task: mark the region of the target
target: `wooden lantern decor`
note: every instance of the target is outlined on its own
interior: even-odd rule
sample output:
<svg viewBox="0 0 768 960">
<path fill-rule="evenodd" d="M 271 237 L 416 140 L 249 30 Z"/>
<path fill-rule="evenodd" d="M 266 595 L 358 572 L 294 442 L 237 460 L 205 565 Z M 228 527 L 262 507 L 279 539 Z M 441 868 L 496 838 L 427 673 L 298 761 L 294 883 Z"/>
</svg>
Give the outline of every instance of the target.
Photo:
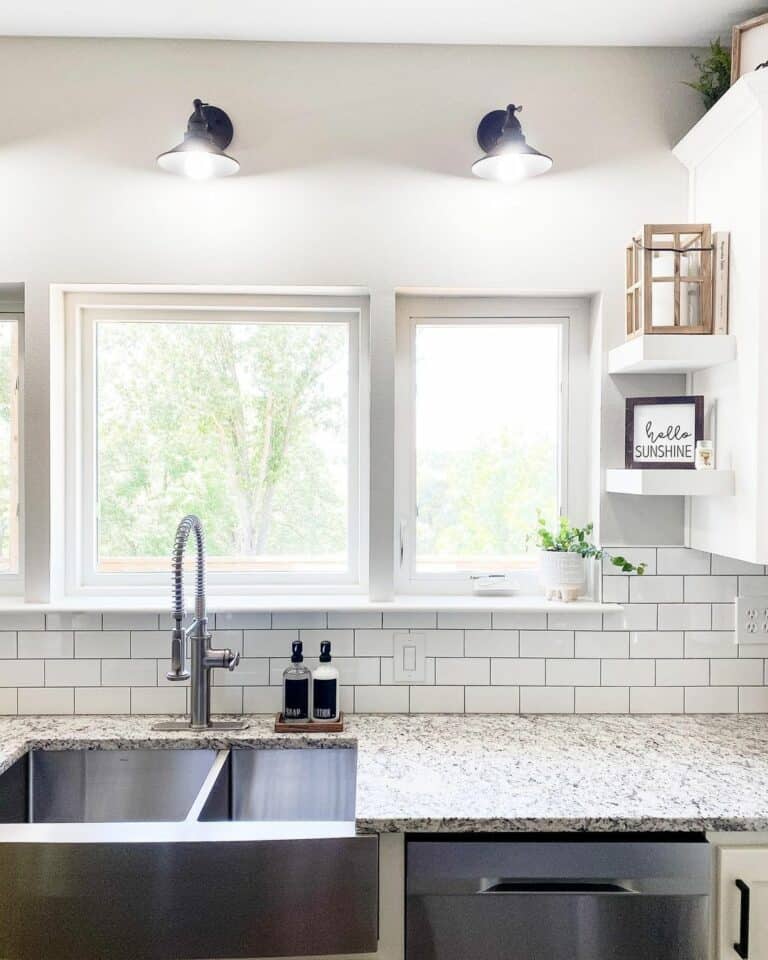
<svg viewBox="0 0 768 960">
<path fill-rule="evenodd" d="M 711 224 L 646 224 L 640 236 L 635 237 L 626 250 L 626 333 L 628 338 L 641 334 L 711 334 L 713 330 L 713 287 L 712 272 L 713 250 Z"/>
</svg>

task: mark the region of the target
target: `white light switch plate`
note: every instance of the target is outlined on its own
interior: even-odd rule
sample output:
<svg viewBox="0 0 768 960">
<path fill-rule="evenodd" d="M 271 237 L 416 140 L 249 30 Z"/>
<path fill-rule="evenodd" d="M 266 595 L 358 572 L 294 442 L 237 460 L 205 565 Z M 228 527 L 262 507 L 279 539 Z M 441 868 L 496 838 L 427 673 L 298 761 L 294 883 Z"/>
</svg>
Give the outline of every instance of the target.
<svg viewBox="0 0 768 960">
<path fill-rule="evenodd" d="M 758 643 L 764 644 L 768 642 L 768 596 L 752 596 L 748 597 L 736 597 L 736 639 L 738 644 L 743 645 Z"/>
<path fill-rule="evenodd" d="M 393 635 L 394 647 L 394 682 L 399 683 L 409 683 L 414 684 L 425 683 L 425 650 L 426 642 L 424 633 L 397 632 Z"/>
</svg>

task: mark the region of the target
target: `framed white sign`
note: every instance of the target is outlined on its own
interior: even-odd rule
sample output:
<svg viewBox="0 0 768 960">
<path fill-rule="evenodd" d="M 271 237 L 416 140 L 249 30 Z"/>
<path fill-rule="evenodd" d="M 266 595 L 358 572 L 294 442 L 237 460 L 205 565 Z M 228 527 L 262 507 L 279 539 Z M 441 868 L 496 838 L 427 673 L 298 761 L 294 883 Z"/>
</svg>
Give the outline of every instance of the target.
<svg viewBox="0 0 768 960">
<path fill-rule="evenodd" d="M 695 447 L 697 441 L 703 439 L 703 396 L 676 396 L 671 397 L 626 398 L 625 440 L 625 466 L 629 469 L 695 469 Z"/>
</svg>

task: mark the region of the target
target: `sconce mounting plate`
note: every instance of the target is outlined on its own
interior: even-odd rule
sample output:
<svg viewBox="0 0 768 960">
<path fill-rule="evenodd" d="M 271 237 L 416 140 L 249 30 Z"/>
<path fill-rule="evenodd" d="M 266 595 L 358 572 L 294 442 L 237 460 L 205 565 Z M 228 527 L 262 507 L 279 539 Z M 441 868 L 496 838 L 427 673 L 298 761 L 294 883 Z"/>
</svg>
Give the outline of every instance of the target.
<svg viewBox="0 0 768 960">
<path fill-rule="evenodd" d="M 228 114 L 223 110 L 215 106 L 204 104 L 203 109 L 204 115 L 208 125 L 210 135 L 213 141 L 220 150 L 224 151 L 232 141 L 234 132 L 232 123 Z M 195 114 L 191 114 L 190 121 L 194 118 Z"/>
<path fill-rule="evenodd" d="M 479 125 L 477 131 L 477 141 L 481 149 L 486 153 L 492 152 L 497 145 L 502 133 L 507 114 L 507 110 L 499 109 L 490 112 L 484 116 Z"/>
</svg>

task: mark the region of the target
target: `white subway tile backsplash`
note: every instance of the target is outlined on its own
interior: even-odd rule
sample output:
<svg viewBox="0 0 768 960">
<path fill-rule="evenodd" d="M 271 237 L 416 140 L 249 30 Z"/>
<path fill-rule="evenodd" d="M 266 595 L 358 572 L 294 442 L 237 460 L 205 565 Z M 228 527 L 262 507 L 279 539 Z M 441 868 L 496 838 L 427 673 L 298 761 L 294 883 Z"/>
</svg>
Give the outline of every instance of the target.
<svg viewBox="0 0 768 960">
<path fill-rule="evenodd" d="M 360 686 L 355 688 L 354 695 L 354 707 L 356 713 L 408 713 L 409 707 L 409 686 L 383 686 Z"/>
<path fill-rule="evenodd" d="M 708 630 L 711 626 L 711 605 L 703 603 L 687 603 L 683 604 L 658 604 L 658 629 L 662 631 L 669 630 Z"/>
<path fill-rule="evenodd" d="M 20 658 L 72 658 L 74 654 L 74 640 L 72 631 L 56 631 L 36 632 L 19 632 L 18 637 L 18 654 Z"/>
<path fill-rule="evenodd" d="M 624 604 L 622 611 L 603 613 L 603 630 L 657 630 L 658 610 L 657 605 L 640 603 L 641 604 Z"/>
<path fill-rule="evenodd" d="M 102 630 L 102 614 L 95 612 L 54 612 L 46 614 L 45 618 L 46 630 Z"/>
<path fill-rule="evenodd" d="M 131 656 L 130 642 L 131 634 L 126 631 L 108 631 L 76 631 L 74 635 L 74 644 L 75 656 L 79 658 L 127 658 Z"/>
<path fill-rule="evenodd" d="M 667 574 L 709 575 L 711 560 L 710 554 L 686 548 L 663 547 L 657 549 L 657 572 L 662 575 Z"/>
<path fill-rule="evenodd" d="M 245 687 L 243 691 L 243 709 L 245 713 L 274 715 L 282 709 L 282 689 L 278 687 Z"/>
<path fill-rule="evenodd" d="M 574 658 L 574 631 L 525 631 L 520 632 L 520 657 L 551 657 Z"/>
<path fill-rule="evenodd" d="M 327 625 L 327 614 L 324 612 L 282 612 L 272 613 L 272 629 L 324 629 Z"/>
<path fill-rule="evenodd" d="M 684 581 L 684 599 L 686 603 L 709 602 L 724 602 L 733 601 L 737 594 L 737 578 L 733 576 L 685 576 Z"/>
<path fill-rule="evenodd" d="M 245 630 L 243 634 L 243 655 L 249 657 L 284 657 L 287 664 L 291 656 L 292 643 L 299 639 L 299 629 L 285 629 L 283 630 Z"/>
<path fill-rule="evenodd" d="M 709 682 L 709 660 L 703 659 L 659 659 L 656 664 L 656 685 L 660 687 L 665 686 L 707 686 Z"/>
<path fill-rule="evenodd" d="M 523 686 L 545 685 L 546 680 L 546 664 L 544 659 L 536 658 L 514 659 L 495 659 L 491 659 L 491 681 L 492 685 Z"/>
<path fill-rule="evenodd" d="M 547 686 L 592 686 L 600 684 L 601 663 L 599 659 L 551 659 L 546 661 L 545 681 Z"/>
<path fill-rule="evenodd" d="M 512 686 L 482 686 L 478 687 L 467 687 L 465 694 L 465 710 L 467 714 L 501 713 L 506 714 L 517 714 L 520 708 L 519 699 L 519 688 Z"/>
<path fill-rule="evenodd" d="M 299 638 L 302 642 L 305 655 L 310 656 L 320 656 L 320 644 L 323 640 L 332 642 L 332 657 L 350 657 L 355 655 L 354 642 L 354 633 L 352 629 L 329 629 L 325 630 L 301 629 L 299 633 Z M 290 657 L 290 645 L 287 651 L 287 656 Z"/>
<path fill-rule="evenodd" d="M 520 713 L 545 714 L 567 714 L 574 713 L 575 707 L 575 700 L 574 689 L 570 687 L 521 687 L 520 692 Z"/>
<path fill-rule="evenodd" d="M 712 606 L 712 630 L 735 630 L 735 604 L 731 603 L 714 603 Z"/>
<path fill-rule="evenodd" d="M 686 687 L 684 697 L 685 713 L 738 713 L 738 690 L 734 687 L 724 687 L 720 688 L 708 687 Z"/>
<path fill-rule="evenodd" d="M 54 688 L 19 688 L 18 693 L 18 711 L 20 715 L 32 715 L 39 714 L 43 715 L 70 714 L 74 713 L 74 690 L 70 688 Z"/>
<path fill-rule="evenodd" d="M 765 574 L 765 569 L 763 565 L 756 564 L 713 554 L 712 559 L 711 573 L 715 575 L 719 574 L 726 575 L 754 575 L 761 576 Z"/>
<path fill-rule="evenodd" d="M 768 593 L 766 568 L 675 547 L 616 549 L 634 562 L 648 562 L 648 574 L 641 578 L 607 566 L 602 584 L 604 601 L 623 605 L 621 610 L 584 613 L 577 605 L 552 610 L 508 610 L 491 613 L 480 609 L 392 611 L 343 611 L 223 612 L 212 618 L 213 644 L 242 651 L 241 665 L 232 673 L 213 672 L 214 711 L 276 713 L 280 707 L 282 673 L 290 657 L 291 642 L 301 636 L 310 669 L 316 666 L 321 640 L 330 640 L 341 678 L 341 702 L 346 712 L 669 712 L 768 712 L 767 645 L 735 645 L 733 596 L 737 587 L 746 595 Z M 127 611 L 56 611 L 49 613 L 0 614 L 0 713 L 71 710 L 81 713 L 181 713 L 188 708 L 188 684 L 167 681 L 171 618 L 167 615 Z M 423 684 L 394 682 L 393 635 L 398 631 L 424 634 L 426 652 Z"/>
<path fill-rule="evenodd" d="M 635 576 L 630 578 L 630 602 L 635 603 L 683 603 L 683 576 L 651 576 L 647 575 L 640 577 Z"/>
<path fill-rule="evenodd" d="M 53 659 L 45 661 L 44 667 L 45 685 L 55 687 L 85 687 L 101 685 L 101 660 L 69 659 Z"/>
<path fill-rule="evenodd" d="M 0 659 L 14 659 L 18 656 L 17 643 L 17 634 L 14 632 L 2 632 L 0 635 Z"/>
<path fill-rule="evenodd" d="M 125 686 L 129 687 L 152 686 L 157 686 L 157 661 L 150 659 L 105 659 L 102 664 L 102 683 L 106 686 Z"/>
<path fill-rule="evenodd" d="M 723 659 L 713 660 L 711 664 L 711 686 L 735 686 L 762 685 L 764 680 L 764 673 L 763 660 L 759 659 Z"/>
<path fill-rule="evenodd" d="M 410 686 L 410 713 L 464 713 L 464 686 Z"/>
<path fill-rule="evenodd" d="M 451 658 L 437 657 L 435 663 L 436 672 L 435 677 L 436 684 L 445 686 L 456 685 L 488 685 L 490 681 L 490 660 L 486 658 L 471 657 Z"/>
<path fill-rule="evenodd" d="M 328 628 L 342 628 L 355 629 L 359 628 L 376 629 L 382 627 L 382 613 L 374 611 L 330 611 L 328 614 Z"/>
<path fill-rule="evenodd" d="M 215 618 L 215 624 L 216 630 L 270 629 L 271 625 L 271 614 L 260 612 L 237 612 L 235 613 L 216 613 Z"/>
<path fill-rule="evenodd" d="M 542 612 L 508 611 L 492 612 L 492 625 L 494 629 L 508 629 L 529 630 L 546 629 L 547 623 L 547 614 Z"/>
<path fill-rule="evenodd" d="M 130 714 L 130 690 L 127 688 L 105 687 L 75 688 L 74 713 L 79 714 Z"/>
<path fill-rule="evenodd" d="M 18 712 L 18 703 L 17 690 L 14 688 L 0 688 L 0 715 L 16 715 Z"/>
<path fill-rule="evenodd" d="M 653 686 L 655 682 L 655 660 L 603 659 L 601 666 L 601 683 L 607 687 Z"/>
<path fill-rule="evenodd" d="M 646 576 L 654 576 L 657 572 L 657 549 L 652 547 L 612 546 L 607 546 L 607 551 L 614 557 L 622 557 L 636 566 L 642 563 L 646 564 Z M 621 569 L 613 564 L 608 556 L 602 559 L 602 572 L 605 577 L 622 575 Z"/>
<path fill-rule="evenodd" d="M 187 711 L 187 691 L 182 687 L 148 687 L 130 687 L 131 714 L 181 714 Z"/>
<path fill-rule="evenodd" d="M 684 645 L 685 649 L 685 657 L 726 658 L 738 656 L 738 648 L 736 644 L 735 635 L 732 631 L 694 631 L 685 633 Z"/>
<path fill-rule="evenodd" d="M 625 658 L 629 656 L 629 633 L 621 631 L 589 631 L 585 632 L 575 631 L 575 655 L 578 659 L 582 657 L 601 658 Z"/>
<path fill-rule="evenodd" d="M 383 627 L 401 630 L 404 629 L 434 629 L 437 625 L 437 612 L 415 611 L 385 611 L 383 614 Z"/>
<path fill-rule="evenodd" d="M 11 687 L 44 687 L 44 661 L 40 659 L 29 660 L 19 659 L 17 660 L 5 660 L 0 663 L 0 687 L 6 688 Z"/>
<path fill-rule="evenodd" d="M 484 656 L 489 657 L 519 657 L 519 631 L 513 630 L 466 630 L 465 635 L 464 650 L 465 656 L 470 657 Z"/>
<path fill-rule="evenodd" d="M 624 687 L 594 687 L 575 687 L 575 710 L 576 714 L 583 713 L 609 714 L 613 713 L 620 714 L 629 712 L 629 689 Z"/>
<path fill-rule="evenodd" d="M 437 615 L 437 623 L 438 629 L 491 629 L 491 612 L 443 611 L 439 611 Z"/>
<path fill-rule="evenodd" d="M 603 583 L 603 602 L 608 603 L 626 603 L 629 599 L 629 577 L 620 577 L 612 576 L 610 577 L 605 577 Z"/>
<path fill-rule="evenodd" d="M 104 612 L 103 617 L 103 627 L 104 631 L 159 630 L 159 615 L 154 613 L 132 612 Z"/>
<path fill-rule="evenodd" d="M 682 658 L 684 654 L 684 637 L 682 632 L 649 632 L 640 631 L 630 633 L 630 658 Z"/>
<path fill-rule="evenodd" d="M 684 712 L 684 690 L 680 687 L 631 687 L 630 692 L 630 712 L 639 714 L 648 713 L 672 714 Z"/>
</svg>

